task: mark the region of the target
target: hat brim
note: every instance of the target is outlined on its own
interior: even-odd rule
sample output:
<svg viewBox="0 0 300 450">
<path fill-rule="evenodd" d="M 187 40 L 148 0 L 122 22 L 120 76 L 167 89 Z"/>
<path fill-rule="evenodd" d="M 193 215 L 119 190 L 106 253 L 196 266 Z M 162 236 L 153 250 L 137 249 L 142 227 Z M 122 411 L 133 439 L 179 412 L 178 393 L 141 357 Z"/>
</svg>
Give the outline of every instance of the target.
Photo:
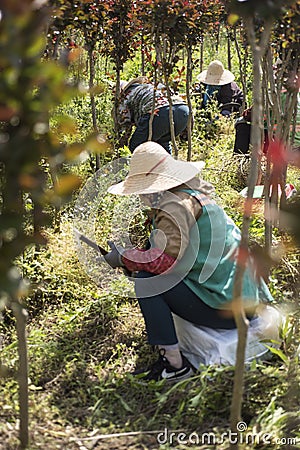
<svg viewBox="0 0 300 450">
<path fill-rule="evenodd" d="M 126 83 L 122 89 L 121 87 L 121 90 L 124 94 L 129 89 L 135 84 L 145 84 L 149 83 L 148 78 L 145 76 L 141 76 L 136 78 L 135 78 Z"/>
<path fill-rule="evenodd" d="M 231 83 L 235 78 L 234 74 L 230 71 L 226 69 L 224 69 L 221 76 L 217 75 L 218 76 L 214 76 L 210 74 L 208 74 L 208 70 L 206 69 L 197 76 L 198 81 L 199 81 L 205 84 L 214 85 L 219 86 Z"/>
<path fill-rule="evenodd" d="M 124 91 L 125 90 L 127 85 L 128 85 L 128 81 L 122 80 L 120 80 L 120 91 Z"/>
<path fill-rule="evenodd" d="M 149 194 L 168 190 L 185 183 L 195 177 L 205 166 L 205 162 L 202 161 L 198 162 L 188 162 L 176 160 L 171 173 L 166 174 L 151 172 L 153 173 L 141 173 L 127 176 L 125 180 L 108 188 L 108 193 L 119 195 L 142 194 Z"/>
</svg>

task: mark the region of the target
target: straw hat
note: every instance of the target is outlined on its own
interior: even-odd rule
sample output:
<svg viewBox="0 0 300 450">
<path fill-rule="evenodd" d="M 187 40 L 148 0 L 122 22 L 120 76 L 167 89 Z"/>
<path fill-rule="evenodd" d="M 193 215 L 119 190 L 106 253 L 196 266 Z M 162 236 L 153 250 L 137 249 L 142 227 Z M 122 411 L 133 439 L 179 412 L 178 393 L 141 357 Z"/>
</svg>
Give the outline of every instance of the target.
<svg viewBox="0 0 300 450">
<path fill-rule="evenodd" d="M 151 141 L 148 141 L 139 145 L 134 151 L 131 158 L 129 172 L 124 181 L 109 187 L 108 192 L 121 195 L 136 194 L 147 194 L 164 191 L 175 187 L 187 182 L 196 176 L 201 170 L 205 166 L 204 162 L 193 163 L 176 160 L 159 144 Z"/>
<path fill-rule="evenodd" d="M 224 85 L 232 82 L 235 78 L 232 72 L 224 68 L 222 62 L 215 60 L 210 63 L 207 69 L 201 72 L 197 77 L 200 82 L 211 85 Z"/>
<path fill-rule="evenodd" d="M 120 80 L 120 91 L 124 91 L 124 90 L 128 84 L 128 81 L 122 80 Z"/>
<path fill-rule="evenodd" d="M 122 80 L 120 82 L 120 91 L 124 93 L 125 92 L 133 85 L 136 84 L 148 84 L 149 82 L 148 78 L 145 76 L 140 76 L 129 81 L 129 82 Z"/>
</svg>

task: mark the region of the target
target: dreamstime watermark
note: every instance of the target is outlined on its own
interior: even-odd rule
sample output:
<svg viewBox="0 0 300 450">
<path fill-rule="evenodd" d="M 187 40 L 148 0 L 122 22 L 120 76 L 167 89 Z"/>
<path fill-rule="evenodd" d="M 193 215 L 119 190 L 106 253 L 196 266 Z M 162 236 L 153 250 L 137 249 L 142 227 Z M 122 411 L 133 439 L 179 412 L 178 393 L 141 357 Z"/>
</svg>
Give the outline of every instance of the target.
<svg viewBox="0 0 300 450">
<path fill-rule="evenodd" d="M 296 445 L 298 440 L 297 438 L 291 437 L 276 437 L 269 433 L 263 433 L 247 432 L 248 425 L 242 421 L 237 423 L 237 432 L 230 430 L 217 435 L 215 432 L 208 432 L 202 433 L 192 432 L 188 434 L 181 431 L 177 432 L 171 431 L 166 428 L 164 430 L 157 434 L 157 443 L 161 445 L 167 444 L 172 445 L 218 445 L 226 443 L 232 444 L 263 445 L 271 444 L 284 445 Z"/>
</svg>

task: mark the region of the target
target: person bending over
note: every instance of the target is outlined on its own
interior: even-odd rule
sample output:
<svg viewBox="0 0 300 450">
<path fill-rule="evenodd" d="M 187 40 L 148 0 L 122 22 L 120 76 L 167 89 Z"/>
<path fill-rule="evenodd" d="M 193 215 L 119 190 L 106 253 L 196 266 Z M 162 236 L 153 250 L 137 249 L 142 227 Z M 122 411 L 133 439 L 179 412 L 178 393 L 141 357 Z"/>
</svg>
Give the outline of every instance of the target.
<svg viewBox="0 0 300 450">
<path fill-rule="evenodd" d="M 120 102 L 118 110 L 119 126 L 124 135 L 120 145 L 128 145 L 131 152 L 139 145 L 144 142 L 148 141 L 149 133 L 149 124 L 152 111 L 154 115 L 152 125 L 152 135 L 151 140 L 158 143 L 169 153 L 171 153 L 171 135 L 169 113 L 169 103 L 167 97 L 159 86 L 155 89 L 153 84 L 149 83 L 146 77 L 140 77 L 134 79 L 129 82 L 121 81 L 121 87 Z M 174 128 L 175 138 L 186 128 L 189 115 L 189 108 L 180 96 L 172 96 L 172 105 Z M 154 109 L 153 108 L 153 100 L 155 96 Z M 131 136 L 133 127 L 136 128 Z"/>
</svg>

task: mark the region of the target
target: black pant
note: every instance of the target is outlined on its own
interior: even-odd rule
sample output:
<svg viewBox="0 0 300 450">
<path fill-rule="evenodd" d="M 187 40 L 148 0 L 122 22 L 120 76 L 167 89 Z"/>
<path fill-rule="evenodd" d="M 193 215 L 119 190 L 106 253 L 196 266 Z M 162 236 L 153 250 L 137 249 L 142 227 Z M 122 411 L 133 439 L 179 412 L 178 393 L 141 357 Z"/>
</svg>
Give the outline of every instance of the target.
<svg viewBox="0 0 300 450">
<path fill-rule="evenodd" d="M 171 134 L 169 116 L 169 106 L 163 106 L 165 107 L 158 108 L 156 113 L 155 113 L 152 125 L 152 141 L 156 142 L 163 146 L 167 152 L 171 154 L 171 146 L 170 142 L 171 138 Z M 132 153 L 138 145 L 147 141 L 149 133 L 149 128 L 150 114 L 145 114 L 140 120 L 129 142 L 129 148 Z M 187 125 L 189 114 L 189 107 L 185 104 L 176 104 L 172 106 L 175 136 L 179 135 L 186 127 Z"/>
<path fill-rule="evenodd" d="M 162 282 L 162 293 L 159 293 L 158 284 L 163 277 L 155 277 L 150 273 L 142 271 L 138 273 L 135 285 L 136 294 L 145 322 L 148 340 L 151 345 L 172 345 L 178 342 L 171 312 L 192 323 L 216 329 L 232 329 L 236 328 L 235 320 L 232 316 L 228 315 L 224 311 L 212 308 L 202 301 L 189 288 L 183 281 L 180 281 L 168 290 L 164 291 Z M 151 296 L 151 291 L 155 292 L 155 295 Z"/>
</svg>

